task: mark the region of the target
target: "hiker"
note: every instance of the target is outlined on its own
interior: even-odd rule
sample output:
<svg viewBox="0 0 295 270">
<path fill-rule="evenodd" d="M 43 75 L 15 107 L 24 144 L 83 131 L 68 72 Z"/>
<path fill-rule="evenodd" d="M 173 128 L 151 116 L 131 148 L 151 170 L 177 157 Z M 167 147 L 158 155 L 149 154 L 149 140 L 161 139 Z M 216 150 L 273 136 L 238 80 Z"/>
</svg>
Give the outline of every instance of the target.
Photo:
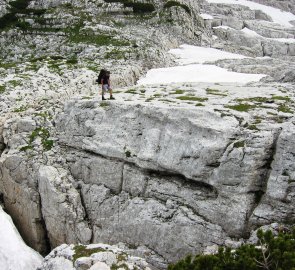
<svg viewBox="0 0 295 270">
<path fill-rule="evenodd" d="M 110 99 L 113 100 L 115 99 L 112 94 L 112 91 L 110 81 L 110 73 L 109 71 L 105 71 L 104 75 L 102 77 L 100 82 L 102 85 L 102 100 L 106 100 L 104 96 L 105 92 L 109 91 L 110 93 Z"/>
</svg>

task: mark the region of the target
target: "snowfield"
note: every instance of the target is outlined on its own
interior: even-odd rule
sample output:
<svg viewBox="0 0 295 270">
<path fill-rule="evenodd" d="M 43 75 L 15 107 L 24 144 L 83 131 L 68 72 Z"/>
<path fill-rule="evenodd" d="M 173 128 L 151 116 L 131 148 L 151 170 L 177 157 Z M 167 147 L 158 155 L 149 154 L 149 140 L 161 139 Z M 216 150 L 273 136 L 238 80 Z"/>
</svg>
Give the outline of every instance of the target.
<svg viewBox="0 0 295 270">
<path fill-rule="evenodd" d="M 282 11 L 279 9 L 273 7 L 267 6 L 253 2 L 245 0 L 207 0 L 208 3 L 232 4 L 241 5 L 249 7 L 252 10 L 260 10 L 271 17 L 274 23 L 277 23 L 287 27 L 295 27 L 289 22 L 295 20 L 295 15 L 289 12 Z"/>
<path fill-rule="evenodd" d="M 248 83 L 254 81 L 258 81 L 262 78 L 266 76 L 262 74 L 247 74 L 228 71 L 226 69 L 211 65 L 193 64 L 191 65 L 180 66 L 168 68 L 153 69 L 148 72 L 145 78 L 140 79 L 137 83 L 141 85 L 154 84 L 176 83 L 181 82 L 211 82 L 218 83 L 225 82 L 230 83 L 228 82 Z"/>
<path fill-rule="evenodd" d="M 0 205 L 0 208 L 0 262 L 0 270 L 36 270 L 37 267 L 41 265 L 43 259 L 41 255 L 29 247 L 25 244 L 13 223 L 11 217 L 4 212 Z"/>
<path fill-rule="evenodd" d="M 246 56 L 231 53 L 211 48 L 207 48 L 187 45 L 181 45 L 180 48 L 171 50 L 169 51 L 177 57 L 176 62 L 180 65 L 174 67 L 162 68 L 149 70 L 144 78 L 142 78 L 138 81 L 138 85 L 158 84 L 186 82 L 202 82 L 219 83 L 223 82 L 232 83 L 236 82 L 239 83 L 246 83 L 258 81 L 267 75 L 261 74 L 248 74 L 232 72 L 214 65 L 202 64 L 208 62 L 212 62 L 223 59 L 237 59 L 246 58 Z"/>
<path fill-rule="evenodd" d="M 184 44 L 180 46 L 180 48 L 170 50 L 169 52 L 179 58 L 175 61 L 178 61 L 176 62 L 182 65 L 193 64 L 202 64 L 206 62 L 217 61 L 217 60 L 226 59 L 239 59 L 246 58 L 246 56 L 241 55 L 219 50 L 218 49 L 201 47 L 197 46 L 193 46 Z"/>
</svg>

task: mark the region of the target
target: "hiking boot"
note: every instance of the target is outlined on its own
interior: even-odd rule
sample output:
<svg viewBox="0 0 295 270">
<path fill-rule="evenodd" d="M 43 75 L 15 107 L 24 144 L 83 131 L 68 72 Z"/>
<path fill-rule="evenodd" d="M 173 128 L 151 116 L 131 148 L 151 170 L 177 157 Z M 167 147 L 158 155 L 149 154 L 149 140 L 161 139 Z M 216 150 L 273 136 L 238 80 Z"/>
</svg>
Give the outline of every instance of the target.
<svg viewBox="0 0 295 270">
<path fill-rule="evenodd" d="M 110 100 L 114 100 L 116 99 L 112 96 L 110 96 Z"/>
<path fill-rule="evenodd" d="M 102 100 L 106 100 L 104 96 L 102 96 Z"/>
</svg>

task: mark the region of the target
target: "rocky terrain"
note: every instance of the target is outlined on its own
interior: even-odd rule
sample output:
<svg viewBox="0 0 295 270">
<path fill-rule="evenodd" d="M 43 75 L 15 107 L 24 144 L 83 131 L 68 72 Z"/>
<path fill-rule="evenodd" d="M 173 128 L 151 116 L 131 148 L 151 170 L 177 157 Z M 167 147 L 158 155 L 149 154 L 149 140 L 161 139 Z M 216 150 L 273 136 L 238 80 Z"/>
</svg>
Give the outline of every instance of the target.
<svg viewBox="0 0 295 270">
<path fill-rule="evenodd" d="M 31 1 L 22 6 L 16 2 L 0 1 L 1 28 L 0 45 L 0 192 L 5 211 L 11 216 L 26 243 L 43 255 L 47 255 L 53 248 L 62 245 L 48 255 L 39 269 L 109 269 L 114 264 L 120 270 L 118 255 L 124 252 L 147 259 L 137 266 L 136 259 L 126 262 L 127 269 L 160 269 L 190 253 L 199 253 L 214 245 L 232 245 L 246 241 L 257 228 L 275 223 L 294 224 L 294 169 L 295 51 L 295 28 L 292 13 L 284 13 L 286 20 L 279 20 L 261 10 L 235 4 L 185 0 L 178 2 L 157 0 L 125 4 L 121 1 L 59 1 Z M 254 82 L 198 81 L 166 83 L 136 83 L 149 69 L 179 66 L 181 61 L 168 51 L 184 43 L 213 48 L 247 56 L 236 59 L 216 59 L 203 64 L 247 74 L 265 74 L 261 80 Z M 109 246 L 112 252 L 103 251 L 106 259 L 95 259 L 101 253 L 83 261 L 82 267 L 72 258 L 78 243 L 94 248 L 103 248 L 92 244 L 102 243 L 116 245 L 120 243 L 121 251 Z M 111 69 L 116 101 L 101 101 L 99 87 L 93 83 L 101 67 Z M 294 4 L 290 1 L 253 1 L 294 13 Z"/>
<path fill-rule="evenodd" d="M 36 270 L 52 270 L 50 269 L 59 270 L 106 270 L 119 269 L 142 270 L 150 270 L 146 261 L 138 257 L 130 256 L 125 252 L 121 249 L 116 246 L 112 246 L 104 244 L 92 244 L 87 246 L 81 245 L 69 245 L 63 244 L 55 249 L 45 258 L 43 264 Z"/>
</svg>

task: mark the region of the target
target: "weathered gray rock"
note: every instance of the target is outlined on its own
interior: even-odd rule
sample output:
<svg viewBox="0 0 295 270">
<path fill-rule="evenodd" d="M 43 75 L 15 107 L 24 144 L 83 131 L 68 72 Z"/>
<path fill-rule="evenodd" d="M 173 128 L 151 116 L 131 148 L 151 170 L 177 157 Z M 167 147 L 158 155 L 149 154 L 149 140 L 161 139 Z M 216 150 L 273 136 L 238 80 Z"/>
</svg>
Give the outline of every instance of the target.
<svg viewBox="0 0 295 270">
<path fill-rule="evenodd" d="M 294 151 L 294 133 L 295 129 L 293 122 L 284 125 L 276 145 L 276 153 L 272 165 L 272 169 L 268 181 L 267 188 L 260 204 L 254 211 L 251 217 L 251 225 L 263 225 L 272 223 L 279 220 L 280 222 L 291 223 L 294 221 L 294 210 L 292 206 L 294 201 L 294 184 L 295 170 L 293 161 Z"/>
<path fill-rule="evenodd" d="M 263 58 L 254 58 L 238 59 L 234 62 L 230 60 L 218 60 L 215 64 L 219 66 L 236 72 L 246 73 L 250 73 L 254 72 L 269 75 L 272 79 L 276 81 L 293 82 L 294 80 L 293 71 L 295 67 L 294 63 L 287 62 L 283 60 L 270 58 L 268 56 Z"/>
<path fill-rule="evenodd" d="M 294 82 L 295 80 L 295 74 L 294 70 L 290 70 L 292 71 L 288 71 L 281 77 L 281 81 L 286 82 Z"/>
<path fill-rule="evenodd" d="M 33 173 L 32 164 L 29 165 L 27 159 L 17 154 L 10 154 L 6 155 L 2 154 L 0 161 L 0 174 L 1 184 L 0 186 L 6 208 L 13 219 L 16 226 L 27 244 L 40 252 L 44 253 L 47 251 L 46 232 L 43 226 L 43 220 L 41 214 L 41 209 L 39 193 L 36 188 L 36 184 Z"/>
<path fill-rule="evenodd" d="M 41 195 L 42 215 L 45 221 L 47 233 L 52 246 L 56 246 L 62 243 L 89 243 L 92 236 L 91 232 L 85 219 L 85 215 L 84 210 L 81 204 L 79 193 L 72 186 L 69 180 L 67 180 L 68 176 L 66 171 L 62 169 L 57 170 L 56 168 L 49 166 L 42 166 L 39 168 L 38 183 L 38 188 Z"/>
<path fill-rule="evenodd" d="M 294 38 L 294 28 L 293 30 L 288 28 L 282 27 L 284 26 L 274 24 L 266 21 L 248 20 L 244 21 L 244 27 L 246 27 L 254 31 L 260 35 L 264 37 L 271 38 Z"/>
<path fill-rule="evenodd" d="M 79 184 L 86 210 L 93 225 L 94 240 L 113 243 L 117 241 L 128 242 L 136 246 L 144 245 L 153 250 L 167 261 L 173 253 L 173 258 L 178 258 L 189 252 L 194 252 L 214 243 L 221 243 L 226 235 L 240 237 L 247 232 L 247 220 L 257 202 L 258 194 L 265 189 L 268 159 L 273 155 L 272 149 L 279 133 L 275 130 L 262 132 L 260 136 L 254 136 L 248 133 L 242 134 L 235 119 L 223 119 L 204 111 L 192 111 L 144 106 L 140 105 L 132 106 L 120 103 L 111 103 L 105 108 L 98 107 L 99 103 L 90 101 L 84 102 L 75 101 L 68 104 L 64 112 L 57 121 L 60 143 L 73 149 L 65 153 L 73 177 Z M 242 148 L 234 146 L 235 136 L 243 137 L 246 143 Z M 155 239 L 165 233 L 165 239 L 162 243 Z M 192 244 L 181 245 L 184 238 Z M 150 234 L 151 230 L 155 235 L 154 239 Z M 185 129 L 187 136 L 182 136 Z M 187 232 L 197 230 L 192 234 Z M 172 234 L 166 235 L 166 230 Z M 191 221 L 186 220 L 189 215 Z M 155 224 L 161 224 L 160 228 Z"/>
<path fill-rule="evenodd" d="M 0 3 L 0 17 L 1 17 L 8 13 L 8 7 L 9 9 L 8 1 L 1 0 Z"/>
</svg>

